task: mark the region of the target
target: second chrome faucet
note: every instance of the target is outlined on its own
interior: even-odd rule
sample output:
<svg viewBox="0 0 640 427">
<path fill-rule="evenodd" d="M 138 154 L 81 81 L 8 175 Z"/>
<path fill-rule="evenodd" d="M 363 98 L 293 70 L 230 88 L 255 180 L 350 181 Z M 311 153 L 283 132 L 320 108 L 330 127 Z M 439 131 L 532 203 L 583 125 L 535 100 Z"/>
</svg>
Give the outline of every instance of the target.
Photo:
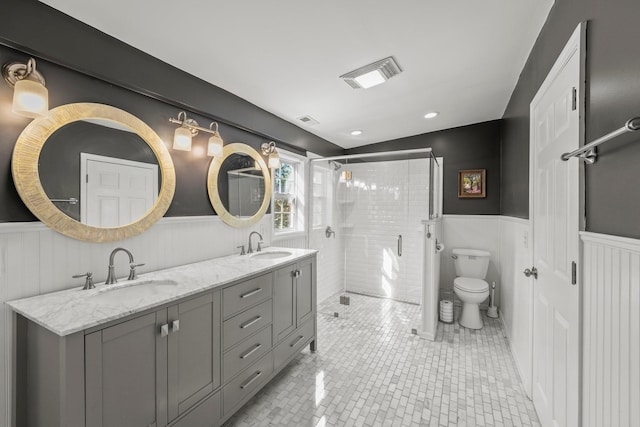
<svg viewBox="0 0 640 427">
<path fill-rule="evenodd" d="M 104 284 L 112 284 L 117 283 L 115 272 L 114 257 L 117 252 L 122 251 L 126 253 L 129 257 L 130 269 L 129 275 L 127 280 L 134 280 L 136 277 L 136 268 L 145 265 L 143 264 L 135 264 L 134 258 L 131 252 L 125 248 L 119 247 L 114 249 L 111 253 L 109 258 L 108 273 L 107 278 Z"/>
</svg>

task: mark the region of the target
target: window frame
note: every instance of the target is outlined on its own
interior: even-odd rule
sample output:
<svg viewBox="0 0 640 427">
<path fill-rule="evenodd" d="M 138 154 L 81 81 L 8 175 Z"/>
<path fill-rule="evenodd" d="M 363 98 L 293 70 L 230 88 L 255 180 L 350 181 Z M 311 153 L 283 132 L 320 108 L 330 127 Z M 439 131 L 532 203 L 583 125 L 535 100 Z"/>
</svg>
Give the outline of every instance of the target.
<svg viewBox="0 0 640 427">
<path fill-rule="evenodd" d="M 271 208 L 272 218 L 271 223 L 274 240 L 289 238 L 293 236 L 304 235 L 306 236 L 308 227 L 307 198 L 306 193 L 308 186 L 308 177 L 309 163 L 308 158 L 282 149 L 278 149 L 281 163 L 286 163 L 294 165 L 294 176 L 293 193 L 283 193 L 276 191 L 276 184 L 278 180 L 275 173 L 276 169 L 272 169 L 272 195 Z M 291 215 L 295 224 L 293 228 L 280 229 L 276 227 L 276 215 L 284 212 L 277 212 L 276 207 L 276 201 L 279 195 L 285 195 L 291 194 L 295 201 L 294 208 Z"/>
</svg>

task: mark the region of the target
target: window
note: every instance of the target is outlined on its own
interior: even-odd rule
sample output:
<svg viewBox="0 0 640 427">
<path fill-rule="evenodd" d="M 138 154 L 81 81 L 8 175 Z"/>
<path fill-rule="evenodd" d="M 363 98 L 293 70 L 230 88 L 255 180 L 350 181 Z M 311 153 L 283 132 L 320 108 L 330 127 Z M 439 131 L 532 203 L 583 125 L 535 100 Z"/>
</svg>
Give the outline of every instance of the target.
<svg viewBox="0 0 640 427">
<path fill-rule="evenodd" d="M 304 231 L 304 169 L 305 165 L 303 160 L 293 155 L 284 153 L 280 150 L 281 167 L 274 171 L 273 209 L 274 227 L 275 233 Z"/>
<path fill-rule="evenodd" d="M 313 228 L 323 228 L 332 224 L 332 202 L 331 204 L 333 190 L 332 185 L 332 177 L 333 171 L 329 169 L 321 167 L 312 168 L 313 173 L 312 182 L 313 186 L 312 190 L 313 198 L 313 207 L 312 224 Z"/>
</svg>

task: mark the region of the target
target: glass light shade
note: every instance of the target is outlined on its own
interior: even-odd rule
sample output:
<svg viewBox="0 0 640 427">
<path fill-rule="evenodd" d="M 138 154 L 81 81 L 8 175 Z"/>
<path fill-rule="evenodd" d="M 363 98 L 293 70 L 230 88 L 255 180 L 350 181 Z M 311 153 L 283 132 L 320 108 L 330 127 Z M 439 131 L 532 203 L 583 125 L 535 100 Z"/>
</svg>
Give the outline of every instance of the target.
<svg viewBox="0 0 640 427">
<path fill-rule="evenodd" d="M 192 143 L 192 136 L 191 132 L 188 128 L 184 127 L 180 127 L 175 130 L 174 136 L 173 149 L 177 150 L 186 151 L 190 151 Z"/>
<path fill-rule="evenodd" d="M 218 156 L 222 155 L 223 149 L 223 140 L 218 133 L 216 133 L 210 137 L 208 143 L 207 156 Z"/>
<path fill-rule="evenodd" d="M 12 111 L 17 114 L 31 118 L 35 118 L 45 116 L 48 111 L 48 90 L 40 82 L 25 79 L 15 82 Z"/>
<path fill-rule="evenodd" d="M 271 168 L 276 169 L 280 167 L 280 160 L 279 156 L 275 150 L 270 154 L 269 153 L 268 162 L 268 167 Z"/>
</svg>

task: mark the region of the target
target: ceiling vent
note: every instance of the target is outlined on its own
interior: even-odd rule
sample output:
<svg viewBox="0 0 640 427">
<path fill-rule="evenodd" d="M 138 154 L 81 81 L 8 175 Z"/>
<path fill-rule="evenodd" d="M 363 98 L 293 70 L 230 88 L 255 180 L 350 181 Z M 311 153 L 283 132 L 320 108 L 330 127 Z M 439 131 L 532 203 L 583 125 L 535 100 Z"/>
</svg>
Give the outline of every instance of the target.
<svg viewBox="0 0 640 427">
<path fill-rule="evenodd" d="M 296 119 L 307 125 L 311 126 L 319 124 L 319 122 L 315 119 L 312 117 L 308 115 L 303 116 L 299 117 Z"/>
<path fill-rule="evenodd" d="M 393 57 L 386 58 L 359 68 L 355 70 L 340 76 L 348 84 L 354 89 L 369 88 L 385 82 L 387 80 L 396 75 L 400 74 L 402 70 Z"/>
</svg>

